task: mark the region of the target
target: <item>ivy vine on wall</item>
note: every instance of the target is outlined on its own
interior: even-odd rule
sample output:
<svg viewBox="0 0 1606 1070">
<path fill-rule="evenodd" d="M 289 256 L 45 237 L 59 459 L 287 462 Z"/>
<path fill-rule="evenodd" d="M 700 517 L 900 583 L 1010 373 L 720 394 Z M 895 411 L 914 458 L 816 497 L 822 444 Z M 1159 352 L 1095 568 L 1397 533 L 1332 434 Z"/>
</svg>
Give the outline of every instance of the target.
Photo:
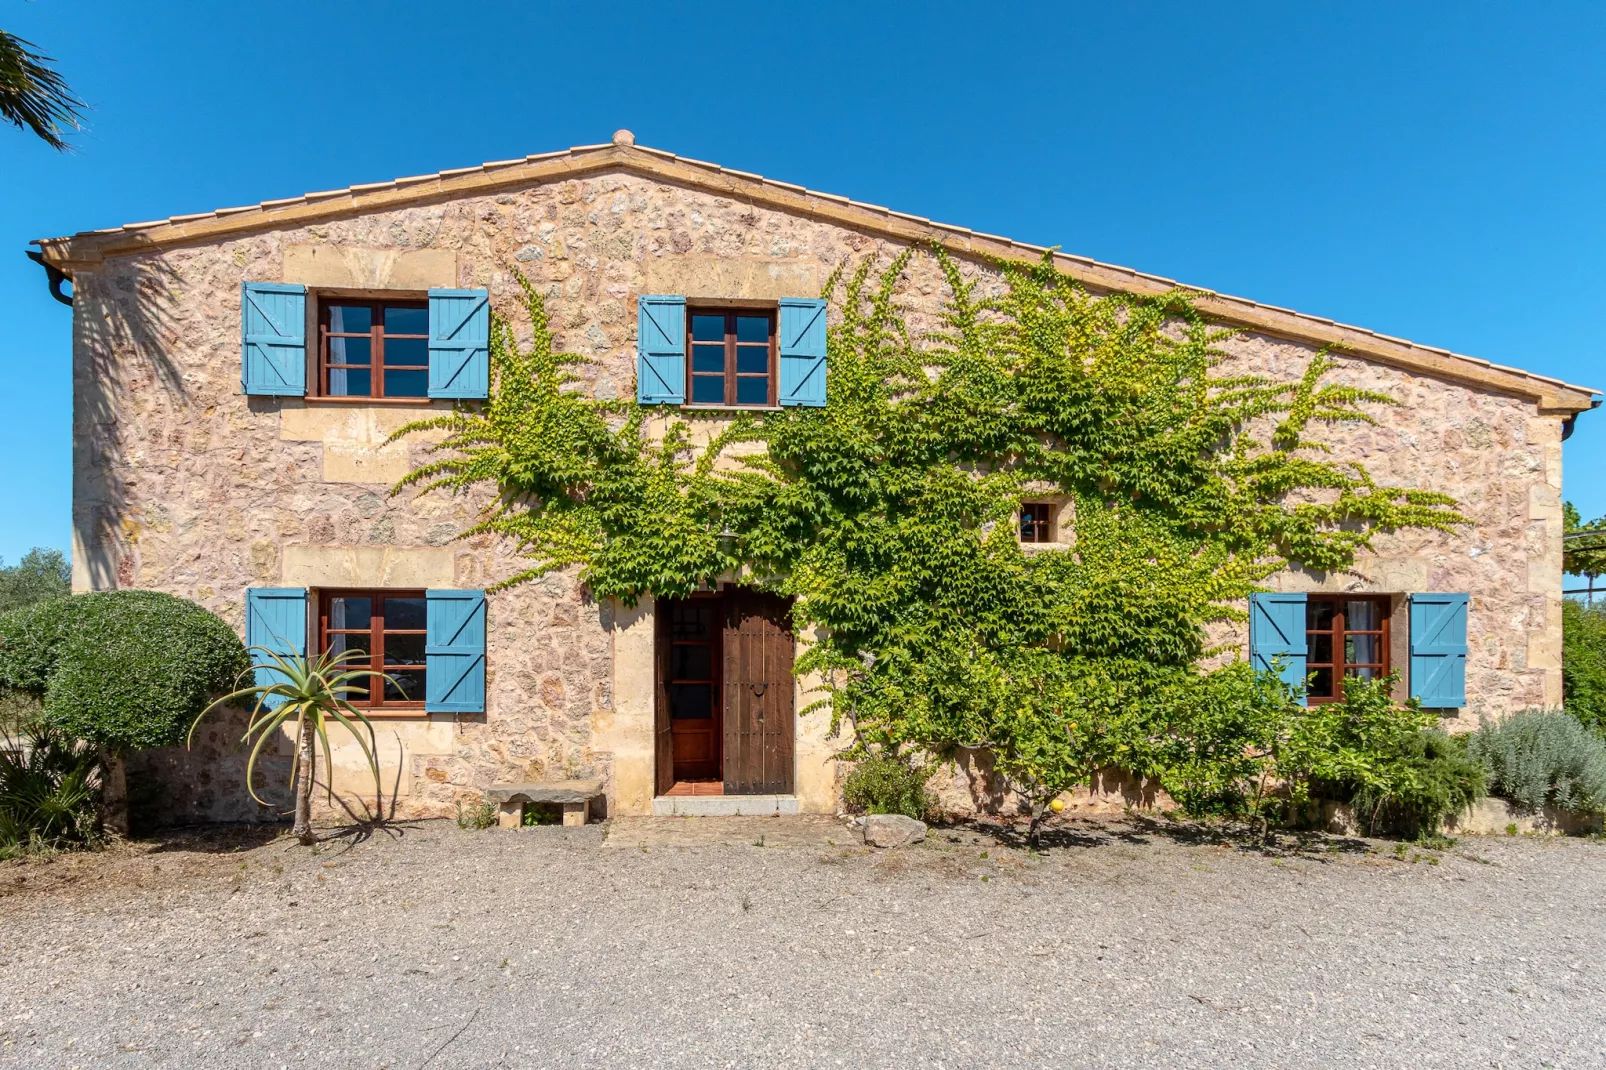
<svg viewBox="0 0 1606 1070">
<path fill-rule="evenodd" d="M 1466 524 L 1443 493 L 1379 486 L 1359 463 L 1338 459 L 1313 434 L 1325 425 L 1375 422 L 1366 407 L 1396 404 L 1389 396 L 1329 381 L 1329 354 L 1316 352 L 1297 381 L 1218 374 L 1229 332 L 1206 323 L 1184 291 L 1156 297 L 1093 295 L 1043 261 L 994 264 L 989 294 L 940 248 L 838 271 L 829 281 L 829 405 L 740 416 L 703 443 L 677 410 L 588 397 L 576 388 L 583 358 L 556 353 L 540 293 L 518 276 L 532 333 L 521 347 L 507 318 L 494 317 L 490 347 L 493 387 L 487 403 L 402 427 L 445 431 L 432 459 L 393 488 L 428 493 L 494 486 L 496 501 L 464 535 L 491 533 L 513 540 L 530 564 L 501 587 L 574 565 L 594 595 L 632 603 L 645 592 L 674 598 L 731 572 L 796 599 L 795 626 L 816 636 L 797 664 L 828 681 L 817 707 L 850 729 L 848 751 L 984 748 L 1014 787 L 1039 804 L 1110 764 L 1143 772 L 1233 761 L 1231 752 L 1209 758 L 1210 726 L 1279 699 L 1241 660 L 1210 669 L 1209 625 L 1244 618 L 1243 599 L 1289 561 L 1323 572 L 1347 567 L 1378 531 Z M 896 295 L 912 257 L 932 257 L 946 282 L 943 316 L 935 332 L 914 331 Z M 1022 548 L 1013 521 L 1023 497 L 1062 496 L 1075 520 L 1067 544 Z"/>
</svg>

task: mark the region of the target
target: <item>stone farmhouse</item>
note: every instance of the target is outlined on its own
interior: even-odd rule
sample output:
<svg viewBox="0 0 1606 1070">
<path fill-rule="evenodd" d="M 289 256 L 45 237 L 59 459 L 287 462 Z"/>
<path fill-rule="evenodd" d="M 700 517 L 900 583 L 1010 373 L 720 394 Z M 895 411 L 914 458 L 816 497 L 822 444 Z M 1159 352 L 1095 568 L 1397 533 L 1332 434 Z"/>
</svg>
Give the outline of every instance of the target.
<svg viewBox="0 0 1606 1070">
<path fill-rule="evenodd" d="M 489 308 L 516 312 L 515 266 L 544 291 L 563 349 L 593 357 L 583 389 L 678 407 L 694 427 L 717 427 L 733 408 L 831 404 L 821 284 L 837 265 L 939 242 L 973 278 L 998 258 L 1040 258 L 1044 249 L 643 147 L 623 130 L 610 143 L 39 241 L 34 255 L 74 314 L 74 591 L 138 586 L 191 598 L 235 624 L 248 642 L 288 649 L 360 647 L 409 687 L 378 689 L 368 701 L 400 815 L 444 815 L 497 784 L 598 778 L 609 814 L 832 811 L 837 768 L 823 716 L 800 716 L 811 681 L 794 678 L 785 606 L 730 583 L 684 602 L 643 598 L 633 607 L 592 599 L 569 572 L 487 595 L 484 588 L 521 567 L 511 549 L 486 536 L 459 540 L 485 499 L 390 494 L 391 485 L 428 456 L 425 441 L 386 441 L 401 424 L 486 396 Z M 1591 389 L 1245 299 L 1208 294 L 1200 309 L 1240 332 L 1225 345 L 1236 370 L 1296 377 L 1319 347 L 1336 343 L 1338 381 L 1389 393 L 1403 404 L 1378 414 L 1380 424 L 1333 429 L 1332 447 L 1364 461 L 1379 483 L 1445 490 L 1474 522 L 1458 531 L 1384 534 L 1350 573 L 1284 572 L 1251 607 L 1251 625 L 1230 640 L 1265 665 L 1278 653 L 1311 682 L 1311 702 L 1339 695 L 1345 675 L 1403 672 L 1403 688 L 1460 725 L 1561 699 L 1561 447 L 1579 413 L 1599 403 Z M 161 810 L 170 820 L 242 820 L 262 813 L 242 792 L 238 724 L 220 723 L 196 747 L 141 757 L 162 783 Z M 1173 280 L 1058 253 L 1058 266 L 1093 291 L 1166 292 Z M 940 275 L 917 257 L 903 285 L 908 309 L 933 318 L 943 295 Z M 1064 541 L 1060 503 L 1048 498 L 1022 508 L 1023 540 Z M 373 784 L 354 747 L 337 754 L 336 789 L 371 796 Z"/>
</svg>

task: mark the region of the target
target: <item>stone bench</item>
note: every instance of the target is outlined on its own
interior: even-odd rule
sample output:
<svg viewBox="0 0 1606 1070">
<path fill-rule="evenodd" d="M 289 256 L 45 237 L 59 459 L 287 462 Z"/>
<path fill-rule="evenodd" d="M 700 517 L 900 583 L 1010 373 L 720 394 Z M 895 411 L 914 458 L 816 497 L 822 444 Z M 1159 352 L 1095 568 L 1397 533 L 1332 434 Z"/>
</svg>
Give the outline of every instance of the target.
<svg viewBox="0 0 1606 1070">
<path fill-rule="evenodd" d="M 580 826 L 589 822 L 591 803 L 604 795 L 602 780 L 567 780 L 510 784 L 493 784 L 486 794 L 487 800 L 498 807 L 498 825 L 504 828 L 518 828 L 523 826 L 525 806 L 531 804 L 560 806 L 563 826 Z"/>
</svg>

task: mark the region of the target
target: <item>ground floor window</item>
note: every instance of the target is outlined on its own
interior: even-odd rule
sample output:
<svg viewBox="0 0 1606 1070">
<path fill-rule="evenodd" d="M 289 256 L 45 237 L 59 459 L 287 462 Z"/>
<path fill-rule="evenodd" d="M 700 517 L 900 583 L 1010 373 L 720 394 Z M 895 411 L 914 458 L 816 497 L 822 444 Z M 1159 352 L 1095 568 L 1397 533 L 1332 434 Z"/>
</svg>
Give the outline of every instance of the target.
<svg viewBox="0 0 1606 1070">
<path fill-rule="evenodd" d="M 325 651 L 361 650 L 367 658 L 351 662 L 353 667 L 367 667 L 390 676 L 392 680 L 375 680 L 367 696 L 351 695 L 349 701 L 360 708 L 396 712 L 422 710 L 425 699 L 427 599 L 424 590 L 367 589 L 363 590 L 328 590 L 319 592 L 319 648 Z"/>
<path fill-rule="evenodd" d="M 1390 602 L 1388 597 L 1375 597 L 1310 594 L 1306 606 L 1308 701 L 1315 703 L 1341 700 L 1344 696 L 1344 681 L 1348 678 L 1379 678 L 1390 672 L 1389 648 Z"/>
</svg>

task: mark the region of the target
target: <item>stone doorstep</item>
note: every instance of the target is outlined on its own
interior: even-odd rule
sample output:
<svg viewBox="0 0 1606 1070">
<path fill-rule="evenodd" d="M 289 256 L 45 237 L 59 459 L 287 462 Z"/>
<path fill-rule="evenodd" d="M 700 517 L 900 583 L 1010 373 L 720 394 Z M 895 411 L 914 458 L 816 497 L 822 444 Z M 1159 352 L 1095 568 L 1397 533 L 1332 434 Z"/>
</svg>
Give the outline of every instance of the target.
<svg viewBox="0 0 1606 1070">
<path fill-rule="evenodd" d="M 563 826 L 582 826 L 589 822 L 591 802 L 603 795 L 602 781 L 598 780 L 571 780 L 514 784 L 494 784 L 486 793 L 487 799 L 498 805 L 498 826 L 504 828 L 523 828 L 524 809 L 527 804 L 560 805 Z"/>
<path fill-rule="evenodd" d="M 658 817 L 675 816 L 691 817 L 796 815 L 800 812 L 797 795 L 764 795 L 674 796 L 660 796 L 653 799 L 653 815 Z"/>
</svg>

